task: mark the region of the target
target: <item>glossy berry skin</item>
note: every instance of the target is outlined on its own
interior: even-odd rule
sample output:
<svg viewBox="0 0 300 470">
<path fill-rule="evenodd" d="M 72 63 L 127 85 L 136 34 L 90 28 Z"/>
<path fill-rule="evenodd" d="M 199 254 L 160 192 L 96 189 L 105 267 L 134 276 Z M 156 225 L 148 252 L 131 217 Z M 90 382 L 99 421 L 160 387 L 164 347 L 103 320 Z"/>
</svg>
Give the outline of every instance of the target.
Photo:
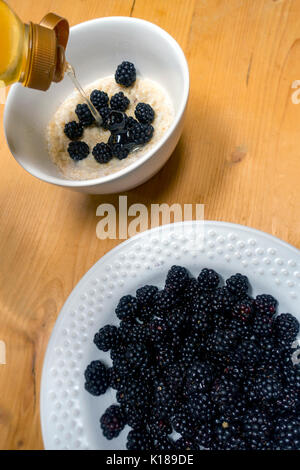
<svg viewBox="0 0 300 470">
<path fill-rule="evenodd" d="M 108 96 L 106 92 L 102 91 L 95 89 L 97 90 L 93 90 L 90 96 L 90 99 L 95 108 L 99 111 L 100 111 L 100 109 L 108 106 L 109 97 Z"/>
<path fill-rule="evenodd" d="M 198 283 L 201 289 L 207 290 L 211 290 L 217 288 L 220 281 L 220 277 L 219 276 L 214 270 L 206 268 L 204 268 L 200 273 L 198 277 Z"/>
<path fill-rule="evenodd" d="M 276 311 L 277 302 L 275 298 L 273 296 L 266 294 L 261 294 L 263 295 L 258 295 L 254 301 L 254 307 L 258 314 L 263 315 L 267 315 L 271 316 L 275 315 Z"/>
<path fill-rule="evenodd" d="M 115 79 L 117 83 L 126 87 L 130 86 L 135 82 L 136 78 L 136 70 L 134 64 L 128 61 L 124 61 L 119 65 L 118 66 L 115 75 Z"/>
<path fill-rule="evenodd" d="M 153 108 L 148 104 L 144 103 L 140 102 L 142 103 L 138 103 L 135 110 L 135 114 L 136 118 L 140 123 L 145 124 L 150 124 L 153 122 L 155 115 Z"/>
<path fill-rule="evenodd" d="M 97 360 L 90 363 L 86 369 L 84 374 L 85 378 L 85 389 L 93 395 L 98 396 L 105 393 L 108 387 L 109 382 L 107 370 L 105 366 L 101 361 Z"/>
<path fill-rule="evenodd" d="M 184 267 L 173 265 L 168 272 L 165 284 L 165 289 L 170 290 L 174 292 L 179 293 L 184 290 L 185 287 L 189 279 L 189 274 L 188 272 Z"/>
<path fill-rule="evenodd" d="M 83 133 L 83 127 L 81 123 L 77 123 L 76 121 L 72 121 L 70 122 L 65 124 L 64 131 L 65 135 L 71 140 L 76 140 L 82 137 Z"/>
<path fill-rule="evenodd" d="M 96 161 L 101 164 L 105 164 L 109 162 L 112 158 L 112 153 L 111 149 L 108 144 L 106 144 L 103 142 L 97 144 L 95 144 L 97 145 L 93 148 L 92 153 Z"/>
<path fill-rule="evenodd" d="M 100 418 L 100 425 L 104 436 L 109 440 L 117 437 L 125 426 L 125 418 L 123 413 L 120 407 L 116 405 L 111 405 Z"/>
<path fill-rule="evenodd" d="M 87 104 L 78 104 L 76 107 L 75 112 L 79 120 L 83 127 L 87 127 L 93 124 L 95 120 Z"/>
<path fill-rule="evenodd" d="M 136 317 L 138 310 L 138 306 L 136 298 L 130 295 L 126 295 L 121 298 L 119 302 L 115 311 L 117 317 L 121 320 L 129 318 L 133 318 Z"/>
<path fill-rule="evenodd" d="M 148 432 L 144 429 L 134 429 L 128 433 L 126 446 L 127 450 L 138 451 L 146 451 L 154 449 L 154 445 L 150 436 Z"/>
<path fill-rule="evenodd" d="M 226 285 L 230 292 L 234 295 L 238 297 L 244 297 L 246 294 L 248 290 L 249 285 L 248 278 L 245 276 L 239 273 L 237 273 L 226 280 Z"/>
<path fill-rule="evenodd" d="M 122 160 L 127 158 L 129 154 L 129 149 L 124 145 L 120 143 L 117 143 L 111 147 L 112 155 L 116 157 L 117 159 Z"/>
<path fill-rule="evenodd" d="M 297 319 L 292 315 L 288 313 L 282 313 L 276 317 L 274 323 L 275 333 L 279 339 L 283 340 L 287 342 L 292 342 L 296 337 L 299 331 L 299 323 Z"/>
<path fill-rule="evenodd" d="M 130 103 L 130 100 L 125 96 L 123 92 L 119 92 L 112 96 L 110 102 L 110 106 L 112 109 L 124 112 L 126 111 Z"/>
<path fill-rule="evenodd" d="M 85 142 L 79 141 L 74 141 L 70 142 L 67 149 L 70 156 L 75 162 L 78 161 L 82 160 L 88 157 L 90 151 L 89 147 Z"/>
<path fill-rule="evenodd" d="M 275 442 L 280 450 L 300 450 L 300 421 L 299 416 L 295 418 L 289 416 L 286 418 L 279 418 L 276 424 L 274 432 Z"/>
<path fill-rule="evenodd" d="M 137 122 L 130 128 L 129 129 L 129 137 L 130 141 L 131 141 L 137 145 L 143 145 L 149 142 L 153 136 L 154 130 L 153 126 L 150 124 L 142 124 L 138 122 Z"/>
<path fill-rule="evenodd" d="M 94 342 L 98 348 L 99 349 L 105 352 L 109 351 L 112 347 L 116 345 L 118 342 L 119 335 L 118 334 L 118 329 L 116 326 L 112 325 L 106 325 L 97 332 L 94 337 Z"/>
</svg>

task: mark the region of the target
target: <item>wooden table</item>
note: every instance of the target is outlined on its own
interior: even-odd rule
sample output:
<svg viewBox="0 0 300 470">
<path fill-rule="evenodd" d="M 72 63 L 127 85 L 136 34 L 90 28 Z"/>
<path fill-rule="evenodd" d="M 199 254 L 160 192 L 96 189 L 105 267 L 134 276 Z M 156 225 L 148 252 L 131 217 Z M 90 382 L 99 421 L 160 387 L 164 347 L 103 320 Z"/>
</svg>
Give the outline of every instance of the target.
<svg viewBox="0 0 300 470">
<path fill-rule="evenodd" d="M 24 21 L 38 21 L 50 10 L 68 18 L 71 25 L 100 16 L 123 15 L 147 19 L 166 29 L 181 45 L 189 62 L 191 79 L 191 93 L 184 133 L 170 161 L 160 173 L 144 185 L 127 193 L 129 203 L 205 203 L 205 218 L 240 223 L 269 232 L 300 248 L 300 209 L 299 186 L 300 164 L 300 105 L 292 102 L 292 83 L 300 77 L 300 0 L 294 0 L 78 0 L 9 0 L 10 4 Z M 40 378 L 45 349 L 57 316 L 69 293 L 86 271 L 105 253 L 120 241 L 100 241 L 96 236 L 96 208 L 102 201 L 117 204 L 118 196 L 89 196 L 48 185 L 27 174 L 10 155 L 1 126 L 0 147 L 0 231 L 1 280 L 0 339 L 6 342 L 7 365 L 0 365 L 0 449 L 42 449 L 43 445 L 40 426 L 39 405 Z"/>
</svg>

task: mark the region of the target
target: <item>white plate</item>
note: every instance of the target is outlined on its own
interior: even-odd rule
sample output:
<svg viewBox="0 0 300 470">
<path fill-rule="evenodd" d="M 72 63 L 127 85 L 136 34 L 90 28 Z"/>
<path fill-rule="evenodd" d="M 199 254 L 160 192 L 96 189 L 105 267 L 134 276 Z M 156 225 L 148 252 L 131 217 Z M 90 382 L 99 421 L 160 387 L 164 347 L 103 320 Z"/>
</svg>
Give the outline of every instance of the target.
<svg viewBox="0 0 300 470">
<path fill-rule="evenodd" d="M 213 268 L 225 278 L 239 271 L 248 276 L 253 290 L 252 294 L 268 293 L 275 296 L 279 302 L 279 312 L 291 312 L 300 319 L 299 311 L 300 273 L 300 252 L 295 248 L 268 234 L 242 226 L 228 223 L 207 221 L 205 222 L 188 222 L 163 226 L 143 233 L 124 242 L 101 258 L 86 274 L 72 292 L 61 311 L 50 339 L 44 362 L 41 386 L 41 417 L 43 438 L 46 449 L 124 449 L 128 427 L 120 434 L 119 438 L 109 441 L 103 437 L 99 424 L 99 419 L 105 408 L 115 401 L 115 392 L 111 390 L 101 397 L 94 397 L 85 391 L 83 374 L 86 367 L 92 360 L 103 359 L 110 366 L 109 354 L 100 352 L 93 343 L 94 334 L 101 327 L 108 323 L 117 323 L 114 309 L 120 297 L 129 293 L 134 294 L 137 288 L 146 284 L 155 284 L 162 287 L 168 270 L 172 264 L 180 264 L 188 268 L 194 276 L 204 267 Z"/>
</svg>

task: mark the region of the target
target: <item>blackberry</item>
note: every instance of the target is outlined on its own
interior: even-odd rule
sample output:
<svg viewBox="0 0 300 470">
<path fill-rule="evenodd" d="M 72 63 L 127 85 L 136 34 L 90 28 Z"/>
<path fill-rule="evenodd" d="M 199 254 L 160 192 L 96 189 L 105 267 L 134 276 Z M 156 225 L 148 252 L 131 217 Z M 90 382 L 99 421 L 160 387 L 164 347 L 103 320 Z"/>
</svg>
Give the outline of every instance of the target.
<svg viewBox="0 0 300 470">
<path fill-rule="evenodd" d="M 125 403 L 122 409 L 125 416 L 126 422 L 129 426 L 133 428 L 137 428 L 141 427 L 144 423 L 145 419 L 145 409 L 141 409 L 125 402 Z M 124 393 L 123 394 L 125 397 Z"/>
<path fill-rule="evenodd" d="M 208 389 L 214 380 L 215 376 L 213 368 L 210 363 L 204 363 L 196 362 L 191 365 L 187 371 L 186 380 L 186 391 L 188 395 L 192 394 L 196 392 L 204 391 Z"/>
<path fill-rule="evenodd" d="M 291 417 L 283 417 L 278 419 L 275 426 L 274 432 L 274 436 L 275 442 L 279 450 L 299 450 L 300 446 L 300 421 L 299 417 Z"/>
<path fill-rule="evenodd" d="M 138 121 L 131 116 L 127 116 L 125 128 L 126 130 L 130 130 L 132 128 L 137 124 L 138 124 Z"/>
<path fill-rule="evenodd" d="M 256 376 L 255 381 L 255 386 L 256 392 L 258 399 L 264 402 L 274 401 L 278 399 L 282 393 L 283 389 L 279 378 L 276 374 L 271 372 L 266 374 L 263 370 Z"/>
<path fill-rule="evenodd" d="M 242 422 L 242 432 L 245 439 L 248 445 L 251 450 L 258 450 L 262 448 L 262 443 L 269 441 L 272 428 L 272 423 L 265 413 L 259 408 L 255 408 L 248 411 L 243 417 Z"/>
<path fill-rule="evenodd" d="M 215 428 L 215 441 L 213 447 L 214 450 L 242 450 L 246 447 L 242 440 L 238 437 L 239 429 L 235 423 L 232 424 L 226 421 L 217 420 Z"/>
<path fill-rule="evenodd" d="M 154 298 L 154 302 L 155 314 L 159 317 L 165 317 L 167 313 L 169 313 L 171 310 L 175 305 L 177 300 L 177 296 L 176 295 L 172 290 L 168 290 L 164 289 L 156 293 Z"/>
<path fill-rule="evenodd" d="M 155 357 L 157 365 L 161 368 L 165 368 L 169 366 L 175 362 L 175 358 L 173 352 L 168 346 L 169 345 L 159 345 L 156 352 Z"/>
<path fill-rule="evenodd" d="M 192 315 L 190 320 L 191 324 L 192 331 L 197 332 L 204 334 L 208 333 L 211 329 L 210 316 L 205 312 L 201 312 L 201 311 L 197 313 L 193 315 Z"/>
<path fill-rule="evenodd" d="M 124 112 L 126 111 L 130 103 L 130 100 L 126 97 L 122 91 L 118 93 L 117 93 L 111 97 L 110 104 L 111 108 L 115 110 L 118 110 Z"/>
<path fill-rule="evenodd" d="M 118 341 L 118 329 L 116 326 L 112 325 L 106 325 L 97 332 L 94 337 L 94 342 L 97 347 L 101 350 L 105 352 L 106 352 L 116 345 Z"/>
<path fill-rule="evenodd" d="M 114 365 L 112 368 L 108 369 L 108 371 L 109 385 L 114 389 L 118 391 L 123 390 L 123 387 L 124 389 L 126 379 L 119 371 Z"/>
<path fill-rule="evenodd" d="M 276 401 L 276 403 L 277 413 L 283 415 L 288 414 L 286 413 L 292 414 L 296 414 L 300 404 L 300 397 L 298 391 L 294 389 L 291 387 L 286 387 L 279 398 Z"/>
<path fill-rule="evenodd" d="M 215 414 L 216 408 L 214 404 L 211 399 L 209 394 L 204 392 L 200 392 L 192 395 L 188 397 L 187 402 L 187 406 L 190 412 L 191 416 L 196 420 L 201 423 L 210 422 Z"/>
<path fill-rule="evenodd" d="M 245 366 L 240 364 L 232 363 L 228 365 L 224 368 L 221 378 L 225 377 L 224 378 L 228 377 L 238 383 L 242 381 L 244 377 L 245 373 L 245 367 L 247 367 L 247 365 Z"/>
<path fill-rule="evenodd" d="M 155 449 L 161 451 L 174 451 L 175 449 L 174 443 L 171 438 L 167 437 L 169 436 L 161 435 L 157 440 L 155 444 Z"/>
<path fill-rule="evenodd" d="M 199 450 L 199 448 L 195 442 L 191 440 L 186 439 L 181 437 L 175 443 L 175 449 L 178 451 L 184 450 L 186 451 L 190 451 Z"/>
<path fill-rule="evenodd" d="M 156 344 L 159 343 L 165 342 L 168 332 L 168 328 L 166 323 L 163 319 L 154 318 L 149 324 L 149 332 L 151 341 Z"/>
<path fill-rule="evenodd" d="M 172 418 L 172 425 L 175 431 L 180 434 L 185 438 L 189 439 L 194 437 L 196 433 L 196 426 L 192 417 L 183 407 L 182 407 L 177 410 Z"/>
<path fill-rule="evenodd" d="M 134 377 L 131 377 L 128 381 L 128 377 L 123 390 L 125 397 L 125 401 L 132 406 L 136 406 L 142 408 L 144 408 L 148 406 L 150 402 L 150 392 L 146 385 L 138 382 Z"/>
<path fill-rule="evenodd" d="M 86 382 L 85 383 L 85 389 L 93 395 L 98 396 L 105 393 L 108 387 L 109 382 L 107 370 L 104 364 L 101 361 L 97 360 L 91 362 L 87 367 L 84 374 Z"/>
<path fill-rule="evenodd" d="M 226 280 L 226 285 L 229 291 L 234 295 L 238 297 L 244 297 L 246 294 L 248 290 L 249 286 L 248 278 L 246 276 L 242 275 L 239 273 L 237 273 Z"/>
<path fill-rule="evenodd" d="M 155 417 L 157 416 L 151 416 L 148 424 L 149 430 L 150 435 L 154 440 L 172 433 L 172 427 L 169 422 L 169 421 L 162 419 Z"/>
<path fill-rule="evenodd" d="M 185 374 L 185 369 L 182 364 L 175 363 L 177 364 L 170 364 L 166 369 L 166 381 L 172 390 L 180 390 L 184 380 Z"/>
<path fill-rule="evenodd" d="M 265 338 L 271 336 L 273 332 L 273 318 L 266 315 L 264 316 L 256 314 L 253 324 L 253 331 L 254 335 L 258 338 Z"/>
<path fill-rule="evenodd" d="M 206 290 L 212 290 L 217 288 L 219 284 L 220 280 L 218 273 L 211 269 L 205 268 L 203 268 L 198 277 L 198 283 L 201 289 Z"/>
<path fill-rule="evenodd" d="M 241 340 L 245 339 L 246 340 L 250 340 L 253 335 L 253 330 L 252 325 L 250 325 L 242 320 L 238 318 L 233 318 L 228 325 L 228 328 Z"/>
<path fill-rule="evenodd" d="M 208 349 L 210 353 L 213 357 L 216 356 L 222 356 L 227 355 L 232 352 L 235 348 L 237 343 L 237 338 L 234 332 L 229 330 L 222 330 L 216 329 L 209 339 L 208 344 Z"/>
<path fill-rule="evenodd" d="M 254 340 L 244 340 L 238 347 L 235 352 L 233 359 L 236 364 L 243 364 L 247 367 L 253 368 L 257 364 L 261 357 L 261 350 Z"/>
<path fill-rule="evenodd" d="M 193 336 L 187 336 L 184 340 L 183 342 L 180 350 L 179 363 L 185 366 L 186 368 L 189 367 L 194 360 L 197 359 L 198 351 L 199 340 L 197 337 Z"/>
<path fill-rule="evenodd" d="M 188 303 L 195 302 L 195 300 L 197 300 L 200 293 L 200 287 L 197 280 L 194 278 L 190 278 L 187 282 L 184 290 L 182 295 L 183 297 L 183 301 L 185 304 Z"/>
<path fill-rule="evenodd" d="M 92 103 L 97 110 L 99 113 L 102 107 L 103 108 L 104 108 L 108 106 L 109 97 L 108 96 L 106 92 L 95 89 L 96 90 L 93 90 L 90 96 L 90 99 Z"/>
<path fill-rule="evenodd" d="M 155 297 L 155 295 L 158 291 L 158 287 L 150 285 L 146 285 L 143 287 L 139 288 L 136 292 L 136 297 L 139 303 L 146 305 L 153 305 Z"/>
<path fill-rule="evenodd" d="M 134 429 L 128 433 L 126 446 L 127 450 L 139 451 L 143 451 L 152 450 L 154 446 L 151 438 L 147 430 L 143 429 Z"/>
<path fill-rule="evenodd" d="M 120 320 L 131 318 L 133 318 L 137 316 L 138 308 L 138 306 L 136 298 L 130 295 L 126 295 L 121 298 L 115 311 L 115 312 L 117 316 Z"/>
<path fill-rule="evenodd" d="M 237 397 L 237 398 L 234 402 L 227 404 L 221 405 L 218 410 L 221 421 L 229 422 L 231 423 L 240 422 L 242 418 L 248 410 L 249 405 L 246 400 L 246 399 L 242 397 L 242 398 Z"/>
<path fill-rule="evenodd" d="M 163 412 L 168 415 L 173 414 L 178 407 L 178 399 L 172 390 L 170 390 L 166 383 L 162 379 L 154 382 L 154 397 L 155 403 L 157 407 L 164 410 Z"/>
<path fill-rule="evenodd" d="M 82 137 L 83 133 L 83 127 L 81 123 L 77 123 L 76 121 L 72 121 L 70 122 L 65 124 L 64 131 L 65 135 L 71 140 L 76 140 Z"/>
<path fill-rule="evenodd" d="M 236 397 L 239 391 L 239 384 L 235 381 L 230 378 L 225 378 L 219 379 L 218 377 L 215 381 L 212 387 L 211 394 L 212 400 L 219 406 L 225 406 L 236 401 Z"/>
<path fill-rule="evenodd" d="M 149 142 L 151 139 L 153 135 L 154 129 L 151 124 L 142 124 L 138 122 L 136 122 L 129 130 L 129 139 L 134 143 L 137 145 L 143 145 Z"/>
<path fill-rule="evenodd" d="M 253 315 L 253 301 L 251 298 L 247 297 L 238 302 L 234 307 L 232 312 L 232 316 L 237 319 L 244 322 L 248 322 L 252 319 Z"/>
<path fill-rule="evenodd" d="M 127 61 L 123 61 L 120 65 L 119 64 L 115 73 L 115 79 L 117 83 L 126 87 L 130 86 L 135 82 L 136 78 L 136 71 L 135 67 L 133 63 Z"/>
<path fill-rule="evenodd" d="M 103 106 L 105 107 L 102 107 L 98 110 L 103 122 L 102 123 L 102 127 L 107 130 L 108 128 L 108 121 L 110 114 L 112 110 L 107 106 Z"/>
<path fill-rule="evenodd" d="M 126 159 L 127 158 L 129 154 L 129 149 L 124 145 L 119 143 L 114 145 L 113 145 L 111 149 L 112 155 L 120 160 Z"/>
<path fill-rule="evenodd" d="M 93 124 L 95 120 L 87 104 L 78 104 L 76 107 L 75 112 L 80 122 L 83 127 L 87 127 Z"/>
<path fill-rule="evenodd" d="M 165 289 L 173 291 L 177 293 L 180 293 L 185 287 L 189 278 L 189 274 L 186 268 L 179 266 L 173 265 L 168 272 L 165 284 Z"/>
<path fill-rule="evenodd" d="M 254 301 L 254 306 L 257 312 L 261 315 L 266 315 L 273 316 L 276 312 L 277 301 L 276 300 L 273 296 L 265 294 L 261 294 L 263 295 L 258 295 Z"/>
<path fill-rule="evenodd" d="M 125 418 L 121 409 L 118 405 L 111 405 L 100 418 L 100 423 L 103 434 L 108 440 L 110 440 L 117 437 L 124 428 L 126 423 Z"/>
<path fill-rule="evenodd" d="M 155 114 L 153 108 L 148 104 L 141 102 L 137 104 L 135 111 L 135 115 L 137 119 L 140 123 L 146 124 L 150 124 L 153 122 Z"/>
<path fill-rule="evenodd" d="M 168 314 L 166 319 L 168 327 L 171 333 L 176 334 L 183 331 L 185 327 L 186 319 L 186 315 L 184 311 L 181 310 L 183 309 L 178 308 L 174 308 Z"/>
<path fill-rule="evenodd" d="M 275 329 L 275 333 L 277 337 L 285 342 L 292 342 L 296 338 L 299 331 L 299 323 L 296 317 L 295 317 L 289 313 L 282 313 L 275 318 L 274 325 Z"/>
<path fill-rule="evenodd" d="M 198 426 L 197 431 L 195 438 L 195 441 L 197 445 L 201 447 L 206 449 L 210 449 L 213 441 L 214 439 L 213 429 L 211 423 L 203 423 Z"/>
<path fill-rule="evenodd" d="M 234 297 L 227 287 L 220 287 L 222 288 L 217 288 L 214 294 L 212 302 L 212 306 L 215 311 L 219 312 L 221 311 L 225 313 L 230 313 L 235 303 L 235 299 Z"/>
<path fill-rule="evenodd" d="M 132 367 L 137 368 L 135 367 L 140 367 L 147 364 L 148 358 L 148 353 L 144 345 L 138 344 L 132 344 L 130 345 L 129 345 L 126 351 L 125 357 L 128 362 Z"/>
<path fill-rule="evenodd" d="M 112 158 L 112 152 L 108 144 L 102 142 L 95 145 L 92 151 L 92 153 L 95 159 L 98 163 L 103 164 L 108 163 Z"/>
<path fill-rule="evenodd" d="M 88 145 L 84 142 L 80 141 L 74 141 L 70 142 L 67 149 L 70 156 L 74 161 L 77 161 L 85 159 L 89 154 L 90 150 Z"/>
</svg>

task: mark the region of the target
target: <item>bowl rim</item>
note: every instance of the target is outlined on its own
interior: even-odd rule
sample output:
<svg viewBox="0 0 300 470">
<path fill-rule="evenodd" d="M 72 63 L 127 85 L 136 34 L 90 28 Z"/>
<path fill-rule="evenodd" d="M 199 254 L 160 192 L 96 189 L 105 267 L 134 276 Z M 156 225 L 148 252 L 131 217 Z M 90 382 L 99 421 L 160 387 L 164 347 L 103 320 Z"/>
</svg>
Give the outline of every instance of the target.
<svg viewBox="0 0 300 470">
<path fill-rule="evenodd" d="M 4 119 L 3 117 L 5 135 L 8 146 L 11 153 L 15 159 L 27 172 L 41 180 L 50 183 L 64 187 L 76 188 L 85 187 L 90 187 L 117 181 L 121 179 L 133 171 L 137 169 L 153 157 L 156 152 L 163 146 L 175 130 L 182 118 L 188 101 L 190 83 L 188 63 L 182 49 L 178 43 L 169 33 L 159 26 L 149 21 L 142 19 L 123 16 L 108 16 L 110 17 L 96 18 L 72 26 L 69 31 L 73 32 L 82 29 L 92 24 L 99 23 L 121 21 L 123 22 L 145 24 L 149 28 L 151 28 L 161 35 L 163 39 L 169 42 L 174 49 L 179 58 L 183 73 L 183 78 L 182 101 L 178 110 L 170 127 L 152 149 L 147 152 L 130 165 L 114 173 L 97 178 L 81 180 L 75 180 L 63 179 L 53 176 L 45 176 L 40 170 L 36 170 L 25 164 L 15 156 L 8 141 L 7 134 L 7 123 L 10 112 L 10 105 L 20 84 L 15 84 L 11 87 L 7 96 L 6 105 L 4 111 Z"/>
</svg>

